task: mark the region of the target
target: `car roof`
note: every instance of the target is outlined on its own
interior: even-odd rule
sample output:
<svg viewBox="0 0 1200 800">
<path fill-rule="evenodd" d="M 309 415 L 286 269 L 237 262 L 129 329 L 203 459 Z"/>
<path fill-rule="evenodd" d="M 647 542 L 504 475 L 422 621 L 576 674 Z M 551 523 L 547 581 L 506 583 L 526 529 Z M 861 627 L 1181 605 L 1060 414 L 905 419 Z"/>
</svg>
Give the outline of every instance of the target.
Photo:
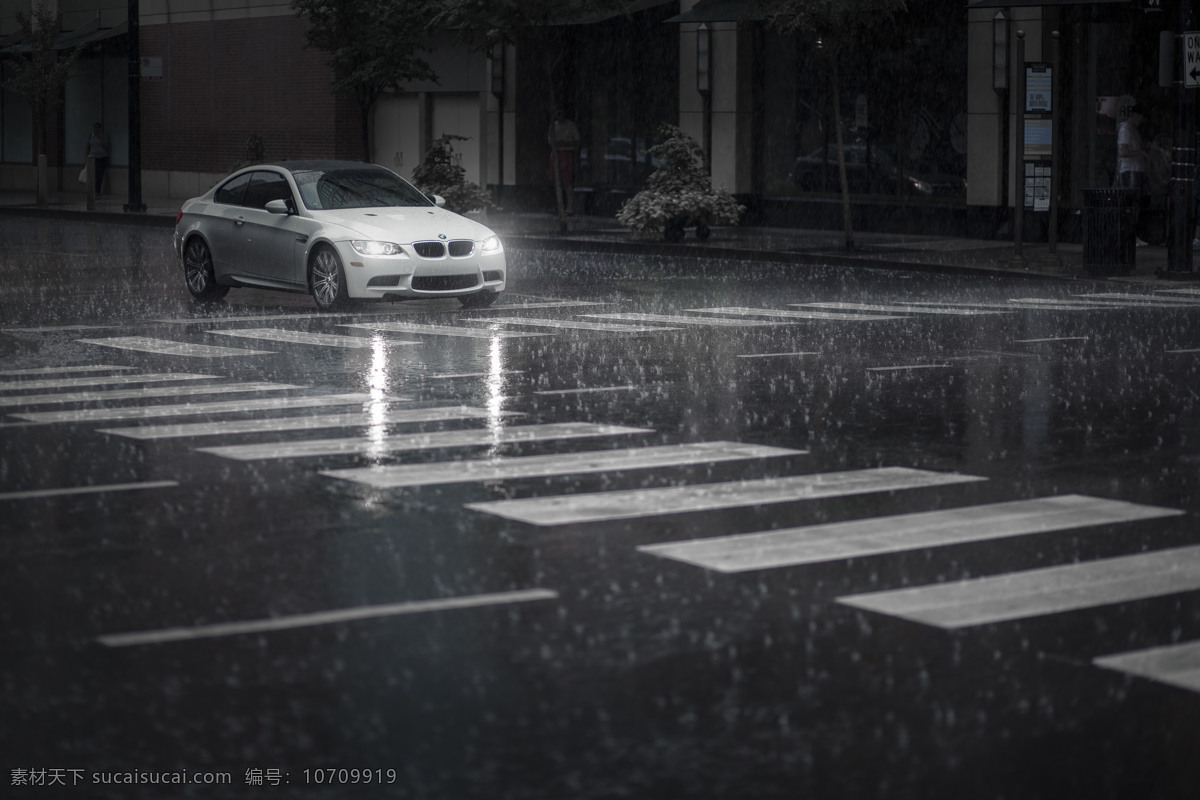
<svg viewBox="0 0 1200 800">
<path fill-rule="evenodd" d="M 274 167 L 284 169 L 291 172 L 306 171 L 327 171 L 343 169 L 359 169 L 370 168 L 386 170 L 386 168 L 379 165 L 367 162 L 344 160 L 299 160 L 289 161 L 285 160 L 256 165 L 260 167 Z"/>
</svg>

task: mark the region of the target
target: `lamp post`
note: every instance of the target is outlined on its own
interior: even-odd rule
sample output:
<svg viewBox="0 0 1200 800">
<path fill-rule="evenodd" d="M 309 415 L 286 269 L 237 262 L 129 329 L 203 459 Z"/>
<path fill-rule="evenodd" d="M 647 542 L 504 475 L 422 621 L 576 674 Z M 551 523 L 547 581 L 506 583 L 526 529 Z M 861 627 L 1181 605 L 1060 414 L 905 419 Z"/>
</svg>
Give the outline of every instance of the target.
<svg viewBox="0 0 1200 800">
<path fill-rule="evenodd" d="M 1025 31 L 1019 29 L 1016 33 L 1017 39 L 1017 55 L 1015 68 L 1017 74 L 1015 91 L 1016 97 L 1016 184 L 1014 208 L 1014 254 L 1009 265 L 1015 269 L 1028 269 L 1028 262 L 1023 253 L 1023 227 L 1025 207 Z"/>
<path fill-rule="evenodd" d="M 123 209 L 127 212 L 145 212 L 146 207 L 142 200 L 141 167 L 140 91 L 141 69 L 139 22 L 140 12 L 138 0 L 127 0 L 128 30 L 128 138 L 128 200 Z"/>
<path fill-rule="evenodd" d="M 696 53 L 697 57 L 696 80 L 697 91 L 701 95 L 703 104 L 703 148 L 705 155 L 705 168 L 711 175 L 712 155 L 712 45 L 711 31 L 705 23 L 701 23 L 697 29 Z"/>
<path fill-rule="evenodd" d="M 505 154 L 504 143 L 504 130 L 505 126 L 504 111 L 505 87 L 505 64 L 506 46 L 502 40 L 497 40 L 491 48 L 491 92 L 498 102 L 498 121 L 497 132 L 498 154 L 498 166 L 497 177 L 498 193 L 503 191 Z"/>
</svg>

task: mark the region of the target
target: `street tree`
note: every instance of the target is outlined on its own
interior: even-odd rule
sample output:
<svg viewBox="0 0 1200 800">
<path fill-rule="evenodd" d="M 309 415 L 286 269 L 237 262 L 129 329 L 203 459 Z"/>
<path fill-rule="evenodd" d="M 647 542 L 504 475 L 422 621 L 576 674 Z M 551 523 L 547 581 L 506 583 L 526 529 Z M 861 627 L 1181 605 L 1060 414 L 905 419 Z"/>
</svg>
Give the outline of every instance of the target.
<svg viewBox="0 0 1200 800">
<path fill-rule="evenodd" d="M 839 179 L 842 201 L 846 249 L 855 249 L 849 189 L 846 169 L 844 133 L 841 114 L 839 61 L 847 53 L 869 51 L 871 39 L 891 29 L 897 16 L 906 10 L 906 0 L 758 0 L 758 7 L 763 12 L 768 28 L 776 32 L 801 35 L 826 56 L 837 146 Z"/>
<path fill-rule="evenodd" d="M 488 48 L 496 44 L 512 44 L 520 40 L 541 56 L 547 87 L 547 120 L 562 103 L 555 80 L 566 53 L 564 45 L 566 26 L 590 20 L 602 19 L 625 11 L 632 4 L 627 0 L 443 0 L 436 18 L 438 27 L 460 31 L 470 44 L 480 48 Z M 560 225 L 565 228 L 565 210 L 562 199 L 559 169 L 552 169 Z"/>
<path fill-rule="evenodd" d="M 33 112 L 34 138 L 37 156 L 45 155 L 47 151 L 47 115 L 62 104 L 64 86 L 73 65 L 83 51 L 83 43 L 68 51 L 59 51 L 54 47 L 61 28 L 61 14 L 50 9 L 46 3 L 37 2 L 29 14 L 17 11 L 16 18 L 21 29 L 21 36 L 14 48 L 14 57 L 5 61 L 3 88 L 26 98 Z"/>
<path fill-rule="evenodd" d="M 433 25 L 440 4 L 432 0 L 293 0 L 292 7 L 311 24 L 306 36 L 308 45 L 328 54 L 328 64 L 334 75 L 332 86 L 335 93 L 353 100 L 359 109 L 364 162 L 372 161 L 371 119 L 376 104 L 386 90 L 402 88 L 407 81 L 437 81 L 437 76 L 422 54 L 429 53 L 435 30 Z"/>
</svg>

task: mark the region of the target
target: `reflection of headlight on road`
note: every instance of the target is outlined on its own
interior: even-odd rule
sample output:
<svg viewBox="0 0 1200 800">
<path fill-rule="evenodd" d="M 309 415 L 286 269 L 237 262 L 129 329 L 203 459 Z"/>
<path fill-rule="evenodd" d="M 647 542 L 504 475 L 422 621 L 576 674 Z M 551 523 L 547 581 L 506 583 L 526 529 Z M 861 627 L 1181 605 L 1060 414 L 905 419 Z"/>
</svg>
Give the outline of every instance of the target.
<svg viewBox="0 0 1200 800">
<path fill-rule="evenodd" d="M 500 241 L 497 236 L 493 235 L 486 238 L 481 245 L 481 250 L 486 253 L 493 253 L 502 250 Z"/>
<path fill-rule="evenodd" d="M 402 255 L 403 251 L 400 245 L 388 242 L 372 241 L 351 241 L 350 243 L 354 250 L 360 254 L 368 256 L 387 256 Z"/>
</svg>

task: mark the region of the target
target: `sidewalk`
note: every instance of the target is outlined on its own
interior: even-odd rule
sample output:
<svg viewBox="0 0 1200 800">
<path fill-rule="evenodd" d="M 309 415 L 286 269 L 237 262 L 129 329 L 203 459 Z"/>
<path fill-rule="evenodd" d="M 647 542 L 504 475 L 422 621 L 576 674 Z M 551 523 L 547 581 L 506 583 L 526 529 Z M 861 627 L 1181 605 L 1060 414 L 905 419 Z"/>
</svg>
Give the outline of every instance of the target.
<svg viewBox="0 0 1200 800">
<path fill-rule="evenodd" d="M 1176 279 L 1158 276 L 1168 269 L 1167 248 L 1155 246 L 1137 247 L 1135 270 L 1124 276 L 1091 275 L 1084 271 L 1082 244 L 1059 243 L 1056 249 L 1061 265 L 1047 262 L 1047 243 L 1024 243 L 1022 250 L 1026 266 L 1014 263 L 1014 242 L 908 234 L 889 234 L 855 231 L 855 251 L 846 251 L 843 231 L 753 227 L 714 228 L 708 241 L 698 242 L 691 230 L 680 243 L 668 243 L 659 235 L 631 233 L 610 217 L 567 217 L 564 225 L 551 213 L 496 213 L 477 217 L 513 246 L 532 248 L 583 248 L 605 252 L 743 259 L 786 263 L 884 267 L 927 271 L 1017 275 L 1047 279 L 1093 279 L 1126 282 L 1175 283 L 1179 278 L 1200 280 L 1200 272 L 1186 273 Z M 46 206 L 39 209 L 32 193 L 0 192 L 0 214 L 27 214 L 172 227 L 181 201 L 143 197 L 146 212 L 125 212 L 125 195 L 98 196 L 93 211 L 86 209 L 86 199 L 80 194 L 54 194 Z"/>
</svg>

